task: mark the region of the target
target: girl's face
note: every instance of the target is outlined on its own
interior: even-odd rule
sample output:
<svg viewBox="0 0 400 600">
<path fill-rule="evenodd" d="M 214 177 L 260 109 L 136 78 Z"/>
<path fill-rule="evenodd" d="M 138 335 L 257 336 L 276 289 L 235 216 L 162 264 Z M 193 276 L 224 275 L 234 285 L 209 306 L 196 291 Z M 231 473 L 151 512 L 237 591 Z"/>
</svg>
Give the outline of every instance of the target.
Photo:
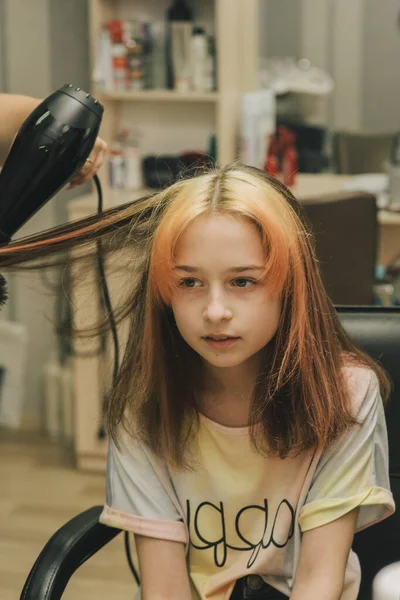
<svg viewBox="0 0 400 600">
<path fill-rule="evenodd" d="M 177 326 L 183 338 L 205 361 L 214 367 L 236 367 L 247 362 L 271 341 L 278 327 L 281 307 L 280 298 L 272 295 L 261 281 L 266 259 L 264 250 L 257 228 L 246 219 L 237 219 L 222 215 L 203 215 L 194 220 L 187 228 L 178 241 L 175 256 L 175 268 L 178 281 L 178 286 L 173 295 L 171 303 Z"/>
</svg>

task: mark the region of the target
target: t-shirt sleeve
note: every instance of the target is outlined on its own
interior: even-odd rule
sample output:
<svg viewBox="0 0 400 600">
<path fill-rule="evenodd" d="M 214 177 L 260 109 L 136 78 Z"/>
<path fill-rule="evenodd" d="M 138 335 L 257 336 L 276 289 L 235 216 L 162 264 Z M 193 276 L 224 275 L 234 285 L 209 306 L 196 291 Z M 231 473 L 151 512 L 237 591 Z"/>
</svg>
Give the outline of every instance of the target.
<svg viewBox="0 0 400 600">
<path fill-rule="evenodd" d="M 330 447 L 322 453 L 305 502 L 299 514 L 299 525 L 303 532 L 334 521 L 359 506 L 359 511 L 356 527 L 357 532 L 391 515 L 395 508 L 389 480 L 387 431 L 384 411 L 377 378 L 374 372 L 365 368 L 353 368 L 349 375 L 349 385 L 354 404 L 357 423 L 353 426 Z"/>
<path fill-rule="evenodd" d="M 120 441 L 120 450 L 110 439 L 108 452 L 106 482 L 106 502 L 100 517 L 101 523 L 137 534 L 155 538 L 186 543 L 188 538 L 186 529 L 178 500 L 168 476 L 167 469 L 156 460 L 145 447 L 124 435 Z"/>
</svg>

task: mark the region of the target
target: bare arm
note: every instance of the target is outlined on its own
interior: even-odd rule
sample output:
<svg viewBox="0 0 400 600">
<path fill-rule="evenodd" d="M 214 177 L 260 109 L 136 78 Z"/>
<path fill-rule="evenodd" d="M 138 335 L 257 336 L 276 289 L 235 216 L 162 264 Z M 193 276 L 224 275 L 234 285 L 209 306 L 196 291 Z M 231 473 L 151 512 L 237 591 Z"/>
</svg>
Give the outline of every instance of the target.
<svg viewBox="0 0 400 600">
<path fill-rule="evenodd" d="M 40 99 L 26 96 L 9 94 L 0 94 L 0 165 L 2 165 L 7 155 L 13 140 L 22 123 L 41 101 Z"/>
<path fill-rule="evenodd" d="M 142 595 L 142 600 L 192 600 L 191 591 L 185 556 L 185 548 L 183 543 L 156 539 L 144 536 L 135 536 L 137 550 L 138 554 L 141 579 Z"/>
<path fill-rule="evenodd" d="M 326 525 L 304 532 L 301 546 L 299 562 L 296 572 L 291 600 L 340 600 L 342 593 L 347 562 L 353 540 L 358 511 L 357 509 Z"/>
</svg>

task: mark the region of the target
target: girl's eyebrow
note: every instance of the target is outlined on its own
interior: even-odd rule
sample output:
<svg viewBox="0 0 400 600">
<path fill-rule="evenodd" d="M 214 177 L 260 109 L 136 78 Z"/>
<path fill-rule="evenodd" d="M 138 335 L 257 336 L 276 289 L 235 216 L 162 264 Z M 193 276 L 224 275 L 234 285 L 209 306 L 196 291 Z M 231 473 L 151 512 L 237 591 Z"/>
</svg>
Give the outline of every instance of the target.
<svg viewBox="0 0 400 600">
<path fill-rule="evenodd" d="M 231 272 L 240 273 L 250 271 L 260 270 L 264 270 L 265 268 L 264 266 L 254 265 L 247 265 L 243 266 L 230 267 L 226 272 Z M 194 266 L 182 265 L 176 265 L 174 270 L 181 270 L 190 273 L 196 273 L 202 270 Z"/>
</svg>

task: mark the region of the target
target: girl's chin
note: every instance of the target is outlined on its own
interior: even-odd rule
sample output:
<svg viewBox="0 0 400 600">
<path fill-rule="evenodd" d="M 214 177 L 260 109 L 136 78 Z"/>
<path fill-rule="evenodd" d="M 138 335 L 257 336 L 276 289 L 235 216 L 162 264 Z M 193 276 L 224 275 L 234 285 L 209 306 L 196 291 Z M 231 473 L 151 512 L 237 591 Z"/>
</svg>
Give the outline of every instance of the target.
<svg viewBox="0 0 400 600">
<path fill-rule="evenodd" d="M 198 353 L 203 360 L 205 364 L 217 368 L 235 368 L 242 367 L 247 364 L 250 368 L 250 365 L 259 364 L 263 364 L 263 353 L 266 348 L 263 348 L 251 354 L 240 352 L 209 352 Z"/>
<path fill-rule="evenodd" d="M 211 356 L 201 356 L 207 365 L 208 364 L 214 367 L 227 368 L 231 368 L 238 367 L 244 364 L 248 359 L 248 357 L 241 357 L 225 356 L 221 355 Z"/>
</svg>

